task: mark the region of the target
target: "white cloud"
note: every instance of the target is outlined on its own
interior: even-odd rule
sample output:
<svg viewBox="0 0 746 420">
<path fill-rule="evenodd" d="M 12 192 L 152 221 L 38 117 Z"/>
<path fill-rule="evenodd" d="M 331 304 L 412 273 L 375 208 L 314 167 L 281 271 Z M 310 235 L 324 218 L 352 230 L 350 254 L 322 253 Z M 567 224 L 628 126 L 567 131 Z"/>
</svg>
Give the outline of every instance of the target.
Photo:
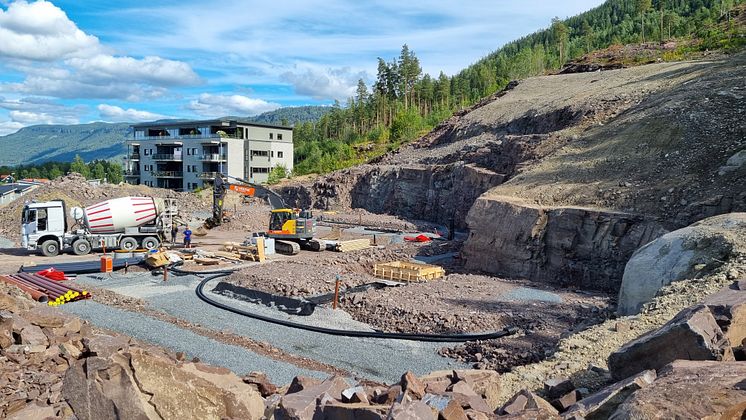
<svg viewBox="0 0 746 420">
<path fill-rule="evenodd" d="M 11 3 L 6 10 L 0 9 L 0 56 L 32 60 L 51 61 L 67 57 L 88 56 L 96 53 L 102 49 L 97 38 L 81 31 L 67 16 L 63 11 L 51 3 L 43 0 L 30 3 L 22 0 Z"/>
<path fill-rule="evenodd" d="M 25 126 L 21 123 L 13 121 L 0 121 L 0 136 L 8 135 L 14 133 Z"/>
<path fill-rule="evenodd" d="M 256 99 L 241 95 L 226 95 L 202 93 L 196 100 L 192 100 L 187 106 L 187 108 L 203 116 L 218 117 L 231 115 L 240 116 L 250 116 L 277 109 L 281 106 L 276 103 L 267 102 L 261 99 Z"/>
<path fill-rule="evenodd" d="M 97 108 L 102 118 L 107 121 L 118 122 L 131 122 L 152 121 L 160 119 L 171 118 L 167 116 L 142 110 L 137 110 L 132 108 L 124 109 L 118 106 L 103 104 L 99 104 Z"/>
<path fill-rule="evenodd" d="M 110 55 L 96 37 L 87 34 L 79 29 L 60 8 L 45 0 L 30 3 L 25 0 L 11 2 L 6 11 L 0 8 L 0 68 L 4 65 L 24 75 L 24 81 L 0 83 L 0 91 L 50 96 L 60 98 L 114 98 L 134 101 L 160 97 L 168 87 L 197 85 L 201 83 L 200 78 L 187 63 L 154 56 L 140 58 Z"/>
<path fill-rule="evenodd" d="M 196 84 L 200 82 L 199 78 L 189 65 L 183 62 L 165 59 L 155 56 L 149 56 L 142 59 L 137 59 L 130 57 L 117 57 L 109 55 L 98 55 L 90 58 L 73 58 L 66 62 L 89 80 L 106 82 L 115 80 L 121 82 L 138 82 L 164 86 L 183 86 Z"/>
<path fill-rule="evenodd" d="M 0 135 L 10 134 L 25 126 L 40 124 L 79 124 L 80 116 L 86 112 L 87 107 L 82 105 L 68 106 L 57 103 L 49 99 L 36 97 L 31 97 L 16 99 L 7 99 L 0 96 L 0 109 L 8 110 L 9 121 L 0 122 Z"/>
<path fill-rule="evenodd" d="M 366 72 L 353 72 L 349 67 L 345 67 L 336 69 L 332 68 L 320 68 L 306 64 L 298 71 L 294 72 L 288 71 L 281 75 L 281 79 L 292 84 L 297 94 L 309 96 L 316 99 L 337 99 L 342 102 L 348 98 L 354 96 L 356 87 L 359 79 L 367 80 L 369 77 Z"/>
</svg>

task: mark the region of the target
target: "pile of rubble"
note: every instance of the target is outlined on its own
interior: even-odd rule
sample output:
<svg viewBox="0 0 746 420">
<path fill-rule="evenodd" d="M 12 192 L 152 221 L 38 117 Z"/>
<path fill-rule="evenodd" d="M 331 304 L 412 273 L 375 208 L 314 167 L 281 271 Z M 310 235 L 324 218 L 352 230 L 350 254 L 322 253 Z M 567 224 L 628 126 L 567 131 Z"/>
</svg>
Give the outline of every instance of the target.
<svg viewBox="0 0 746 420">
<path fill-rule="evenodd" d="M 240 286 L 283 296 L 296 297 L 304 297 L 333 292 L 337 276 L 339 275 L 342 289 L 353 287 L 376 281 L 371 275 L 354 273 L 350 274 L 343 268 L 339 269 L 328 266 L 315 266 L 310 271 L 307 263 L 294 261 L 278 261 L 271 264 L 250 267 L 233 273 L 223 281 Z"/>
<path fill-rule="evenodd" d="M 128 196 L 141 196 L 161 198 L 177 198 L 180 212 L 188 218 L 195 212 L 205 212 L 210 210 L 212 202 L 212 197 L 203 197 L 190 193 L 173 191 L 168 189 L 154 188 L 141 185 L 122 184 L 118 185 L 108 184 L 92 185 L 82 176 L 76 173 L 72 173 L 66 176 L 53 180 L 49 183 L 40 186 L 27 194 L 4 207 L 0 215 L 0 236 L 18 242 L 20 238 L 20 230 L 19 226 L 22 210 L 25 202 L 30 200 L 45 201 L 61 199 L 65 201 L 68 207 L 79 206 L 87 206 L 109 199 Z"/>
</svg>

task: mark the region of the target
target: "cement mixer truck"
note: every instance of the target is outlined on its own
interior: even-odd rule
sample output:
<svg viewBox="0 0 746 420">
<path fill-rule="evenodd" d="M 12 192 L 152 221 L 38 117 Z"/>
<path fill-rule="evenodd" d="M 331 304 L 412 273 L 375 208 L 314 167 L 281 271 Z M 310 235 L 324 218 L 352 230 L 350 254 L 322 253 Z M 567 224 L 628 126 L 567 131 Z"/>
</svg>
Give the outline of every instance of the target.
<svg viewBox="0 0 746 420">
<path fill-rule="evenodd" d="M 32 202 L 25 205 L 22 216 L 22 246 L 29 250 L 39 250 L 44 256 L 55 256 L 69 247 L 75 255 L 85 255 L 96 249 L 104 247 L 108 250 L 120 249 L 129 251 L 141 248 L 154 249 L 160 246 L 178 215 L 176 200 L 145 197 L 123 197 L 105 201 L 85 208 L 75 207 L 70 209 L 69 216 L 73 221 L 72 226 L 68 229 L 67 207 L 64 201 Z"/>
</svg>

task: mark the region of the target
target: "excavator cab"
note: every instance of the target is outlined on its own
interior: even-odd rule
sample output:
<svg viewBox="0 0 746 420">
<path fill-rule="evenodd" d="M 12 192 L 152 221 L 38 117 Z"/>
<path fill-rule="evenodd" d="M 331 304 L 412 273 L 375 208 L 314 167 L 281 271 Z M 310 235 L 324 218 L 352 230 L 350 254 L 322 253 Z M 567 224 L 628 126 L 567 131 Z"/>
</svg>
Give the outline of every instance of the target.
<svg viewBox="0 0 746 420">
<path fill-rule="evenodd" d="M 295 231 L 294 226 L 290 227 L 290 224 L 286 223 L 293 220 L 293 213 L 287 209 L 278 209 L 276 210 L 272 210 L 270 219 L 269 230 L 270 232 L 284 233 L 288 234 Z"/>
</svg>

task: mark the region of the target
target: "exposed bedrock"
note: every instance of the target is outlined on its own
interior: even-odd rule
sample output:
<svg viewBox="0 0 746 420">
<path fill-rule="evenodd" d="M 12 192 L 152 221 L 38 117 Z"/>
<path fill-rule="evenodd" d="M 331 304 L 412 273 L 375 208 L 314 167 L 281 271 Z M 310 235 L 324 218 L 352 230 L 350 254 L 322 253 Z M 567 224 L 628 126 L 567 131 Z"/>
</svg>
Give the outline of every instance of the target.
<svg viewBox="0 0 746 420">
<path fill-rule="evenodd" d="M 320 209 L 351 208 L 362 208 L 375 213 L 387 213 L 411 219 L 424 220 L 448 225 L 452 217 L 457 228 L 465 228 L 465 217 L 471 205 L 482 193 L 504 181 L 505 176 L 474 165 L 457 163 L 446 165 L 389 166 L 363 166 L 334 173 L 315 182 L 310 189 L 304 186 L 293 186 L 285 187 L 283 192 L 286 198 L 296 205 Z"/>
<path fill-rule="evenodd" d="M 511 197 L 495 196 L 484 196 L 476 200 L 466 219 L 470 232 L 463 251 L 467 269 L 486 272 L 505 277 L 522 278 L 554 284 L 615 292 L 619 290 L 626 263 L 636 249 L 667 232 L 658 222 L 636 215 L 595 209 L 572 207 L 544 207 L 526 203 Z"/>
</svg>

